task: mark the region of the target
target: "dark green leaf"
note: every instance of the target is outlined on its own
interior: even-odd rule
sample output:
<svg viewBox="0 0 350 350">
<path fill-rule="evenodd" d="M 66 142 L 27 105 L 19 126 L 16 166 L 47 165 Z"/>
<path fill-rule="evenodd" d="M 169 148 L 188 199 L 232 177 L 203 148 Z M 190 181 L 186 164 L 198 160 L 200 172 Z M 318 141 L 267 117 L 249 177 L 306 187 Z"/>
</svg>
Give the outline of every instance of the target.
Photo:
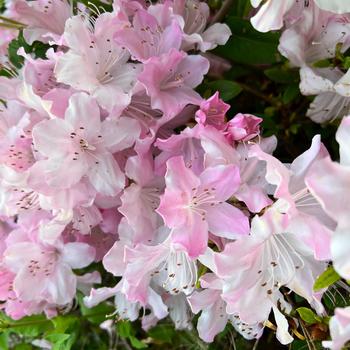
<svg viewBox="0 0 350 350">
<path fill-rule="evenodd" d="M 300 95 L 299 84 L 292 84 L 288 86 L 287 87 L 283 94 L 282 99 L 282 100 L 284 104 L 288 104 L 292 102 Z"/>
<path fill-rule="evenodd" d="M 159 325 L 150 329 L 148 333 L 150 337 L 159 341 L 166 343 L 171 343 L 174 336 L 176 336 L 176 332 L 173 325 L 171 324 L 159 324 Z"/>
<path fill-rule="evenodd" d="M 214 92 L 219 91 L 220 95 L 220 96 L 224 101 L 228 101 L 240 94 L 242 90 L 242 89 L 239 85 L 239 84 L 232 81 L 224 80 L 216 80 L 218 81 L 211 82 L 207 84 L 208 86 L 211 90 L 211 94 L 216 93 Z"/>
<path fill-rule="evenodd" d="M 284 84 L 288 84 L 297 82 L 299 78 L 299 76 L 298 72 L 286 69 L 282 67 L 273 67 L 275 68 L 266 69 L 264 72 L 267 77 L 273 81 L 279 83 Z"/>
<path fill-rule="evenodd" d="M 227 23 L 231 29 L 232 35 L 227 44 L 216 49 L 217 54 L 236 62 L 246 64 L 269 64 L 278 62 L 281 59 L 278 53 L 277 48 L 279 40 L 279 34 L 275 33 L 262 33 L 258 32 L 253 28 L 248 20 L 236 17 L 229 17 Z"/>
</svg>

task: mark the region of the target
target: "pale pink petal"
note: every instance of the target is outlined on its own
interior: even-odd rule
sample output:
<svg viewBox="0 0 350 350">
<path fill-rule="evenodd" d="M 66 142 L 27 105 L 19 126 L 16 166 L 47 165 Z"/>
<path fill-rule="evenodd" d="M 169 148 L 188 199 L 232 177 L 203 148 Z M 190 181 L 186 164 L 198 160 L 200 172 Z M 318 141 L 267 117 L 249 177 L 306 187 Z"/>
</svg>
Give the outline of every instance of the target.
<svg viewBox="0 0 350 350">
<path fill-rule="evenodd" d="M 220 201 L 224 201 L 231 197 L 240 185 L 240 177 L 239 168 L 235 165 L 219 165 L 214 167 L 209 167 L 200 175 L 201 185 L 204 189 L 207 188 L 213 191 L 216 199 Z"/>
<path fill-rule="evenodd" d="M 64 262 L 65 262 L 74 269 L 78 269 L 89 266 L 94 260 L 95 256 L 95 249 L 87 244 L 85 243 L 74 242 L 65 244 L 62 253 L 62 258 Z"/>
<path fill-rule="evenodd" d="M 206 216 L 210 232 L 220 237 L 231 239 L 235 239 L 242 235 L 247 235 L 250 229 L 248 216 L 244 215 L 242 211 L 235 207 L 227 203 L 222 203 L 212 208 L 208 209 Z"/>
</svg>

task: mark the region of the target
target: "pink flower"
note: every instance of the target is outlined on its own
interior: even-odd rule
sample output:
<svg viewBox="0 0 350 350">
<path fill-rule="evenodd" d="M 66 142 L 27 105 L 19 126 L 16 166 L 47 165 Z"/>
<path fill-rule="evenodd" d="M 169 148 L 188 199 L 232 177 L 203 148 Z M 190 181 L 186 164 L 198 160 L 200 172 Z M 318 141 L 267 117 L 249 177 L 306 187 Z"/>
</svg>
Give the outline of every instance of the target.
<svg viewBox="0 0 350 350">
<path fill-rule="evenodd" d="M 46 42 L 51 40 L 55 43 L 59 43 L 64 30 L 65 22 L 72 15 L 70 3 L 64 1 L 60 1 L 38 0 L 29 2 L 24 0 L 16 0 L 11 4 L 11 8 L 15 13 L 15 18 L 27 25 L 27 26 L 24 30 L 24 37 L 29 44 L 31 44 L 36 40 L 40 40 Z"/>
<path fill-rule="evenodd" d="M 67 20 L 65 29 L 64 38 L 67 45 L 70 48 L 67 53 L 59 57 L 55 69 L 55 73 L 58 81 L 69 85 L 78 90 L 82 90 L 88 92 L 97 99 L 98 103 L 104 108 L 110 111 L 116 106 L 127 106 L 130 101 L 131 91 L 136 82 L 136 76 L 139 70 L 138 64 L 127 63 L 129 58 L 129 54 L 126 49 L 121 47 L 114 43 L 113 37 L 114 33 L 118 28 L 116 20 L 118 19 L 108 12 L 97 17 L 93 33 L 89 29 L 88 20 L 84 21 L 80 16 L 75 16 Z"/>
<path fill-rule="evenodd" d="M 329 324 L 332 341 L 323 341 L 322 344 L 325 348 L 333 350 L 341 350 L 346 343 L 350 340 L 350 307 L 342 308 L 335 308 L 335 314 L 330 320 Z"/>
<path fill-rule="evenodd" d="M 314 0 L 318 7 L 319 7 L 324 10 L 336 13 L 349 13 L 350 11 L 350 6 L 348 1 L 344 0 L 334 0 L 330 2 L 331 1 L 323 0 Z"/>
<path fill-rule="evenodd" d="M 218 236 L 234 239 L 249 232 L 249 225 L 248 218 L 237 208 L 225 202 L 233 195 L 239 186 L 240 182 L 239 171 L 236 165 L 210 167 L 206 169 L 198 176 L 194 174 L 192 170 L 186 168 L 183 158 L 181 156 L 172 158 L 167 162 L 166 185 L 165 193 L 161 198 L 160 206 L 157 210 L 164 220 L 166 225 L 172 229 L 172 241 L 183 246 L 191 257 L 195 257 L 201 254 L 205 251 L 207 244 L 209 231 Z"/>
<path fill-rule="evenodd" d="M 249 340 L 260 337 L 263 329 L 262 324 L 246 324 L 240 320 L 238 315 L 230 315 L 226 313 L 226 304 L 221 296 L 224 286 L 224 282 L 211 273 L 203 275 L 200 279 L 202 288 L 205 288 L 201 291 L 194 291 L 192 295 L 188 297 L 188 301 L 190 304 L 192 311 L 196 314 L 202 311 L 197 324 L 197 328 L 200 338 L 207 342 L 212 342 L 217 334 L 224 330 L 228 321 L 231 322 L 235 329 L 244 337 Z"/>
<path fill-rule="evenodd" d="M 127 118 L 121 118 L 117 120 L 105 120 L 101 122 L 99 109 L 95 101 L 85 93 L 78 93 L 71 97 L 68 108 L 65 114 L 65 119 L 54 119 L 42 121 L 33 128 L 33 136 L 35 148 L 46 158 L 44 176 L 49 185 L 58 188 L 68 188 L 78 183 L 83 176 L 87 176 L 96 190 L 105 195 L 116 195 L 124 186 L 124 176 L 113 156 L 113 152 L 120 151 L 132 145 L 139 134 L 140 130 L 137 122 Z"/>
<path fill-rule="evenodd" d="M 141 62 L 145 62 L 152 57 L 167 53 L 173 48 L 179 50 L 182 42 L 182 32 L 177 22 L 174 19 L 171 24 L 163 29 L 156 18 L 143 9 L 139 9 L 136 13 L 133 19 L 132 26 L 127 26 L 116 32 L 114 36 L 117 43 L 127 48 L 133 57 Z"/>
<path fill-rule="evenodd" d="M 226 284 L 222 297 L 227 303 L 227 312 L 231 314 L 237 313 L 243 322 L 250 323 L 262 323 L 268 319 L 271 310 L 273 310 L 278 328 L 277 337 L 282 344 L 290 343 L 293 339 L 288 332 L 288 323 L 280 309 L 286 313 L 290 313 L 291 307 L 285 301 L 283 295 L 279 292 L 280 287 L 285 286 L 302 296 L 310 303 L 322 311 L 322 306 L 317 300 L 313 292 L 313 287 L 316 277 L 325 269 L 326 263 L 314 261 L 313 250 L 301 241 L 298 232 L 294 233 L 289 230 L 289 223 L 287 217 L 278 213 L 275 209 L 270 209 L 261 217 L 255 216 L 252 222 L 251 235 L 243 237 L 234 242 L 226 244 L 224 251 L 220 253 L 214 253 L 214 260 L 215 272 Z"/>
<path fill-rule="evenodd" d="M 134 181 L 124 191 L 121 197 L 122 204 L 118 209 L 125 217 L 131 227 L 135 232 L 134 243 L 146 242 L 152 240 L 158 227 L 163 224 L 161 217 L 155 210 L 158 206 L 160 201 L 160 195 L 164 187 L 164 179 L 154 175 L 153 166 L 153 160 L 151 154 L 141 154 L 141 155 L 130 157 L 125 167 L 126 175 Z"/>
<path fill-rule="evenodd" d="M 350 43 L 349 39 L 350 29 L 350 24 L 349 19 L 346 15 L 340 16 L 321 10 L 316 6 L 311 5 L 303 11 L 299 19 L 285 30 L 281 36 L 280 43 L 278 48 L 281 53 L 290 60 L 293 65 L 303 67 L 305 63 L 311 65 L 315 62 L 328 58 L 334 57 L 337 44 L 342 44 L 341 51 L 344 52 L 349 48 Z"/>
<path fill-rule="evenodd" d="M 187 51 L 196 48 L 203 52 L 214 49 L 219 45 L 224 45 L 228 40 L 232 33 L 226 24 L 216 23 L 206 28 L 208 23 L 210 12 L 209 6 L 204 2 L 197 0 L 173 0 L 172 9 L 177 16 L 178 14 L 178 20 L 184 33 L 184 39 L 182 49 Z"/>
<path fill-rule="evenodd" d="M 254 138 L 260 134 L 260 124 L 264 120 L 253 115 L 247 114 L 243 114 L 239 113 L 231 120 L 227 124 L 227 131 L 229 139 L 236 141 L 248 141 Z"/>
<path fill-rule="evenodd" d="M 287 213 L 291 221 L 291 227 L 295 226 L 292 230 L 295 232 L 300 231 L 300 235 L 308 245 L 313 247 L 317 259 L 325 260 L 330 258 L 330 243 L 331 231 L 334 227 L 334 223 L 325 213 L 321 206 L 310 192 L 305 179 L 310 168 L 321 159 L 327 157 L 328 153 L 321 141 L 318 134 L 313 139 L 311 148 L 295 159 L 289 167 L 286 166 L 269 154 L 262 152 L 258 146 L 253 146 L 250 151 L 250 156 L 266 161 L 266 181 L 275 186 L 274 196 L 277 200 L 272 206 L 281 213 Z"/>
<path fill-rule="evenodd" d="M 213 96 L 206 100 L 201 103 L 200 108 L 196 113 L 196 121 L 201 124 L 206 125 L 211 125 L 217 128 L 217 129 L 222 130 L 225 126 L 225 116 L 227 111 L 229 110 L 230 106 L 222 101 L 219 97 L 219 93 L 217 91 Z"/>
<path fill-rule="evenodd" d="M 348 254 L 349 244 L 349 231 L 350 223 L 348 214 L 350 209 L 348 200 L 350 184 L 350 162 L 349 153 L 350 117 L 343 118 L 343 120 L 337 132 L 336 137 L 340 147 L 340 164 L 331 161 L 329 157 L 320 160 L 313 165 L 310 170 L 306 179 L 307 185 L 311 192 L 317 199 L 327 214 L 336 221 L 337 226 L 331 242 L 331 253 L 334 266 L 338 273 L 346 279 L 350 278 L 350 262 Z"/>
<path fill-rule="evenodd" d="M 125 254 L 126 268 L 123 276 L 126 282 L 125 290 L 129 299 L 138 301 L 144 304 L 148 298 L 149 288 L 152 280 L 152 285 L 158 285 L 164 288 L 165 292 L 174 295 L 181 293 L 188 295 L 194 290 L 197 277 L 197 268 L 196 261 L 191 258 L 183 248 L 171 242 L 170 237 L 160 244 L 152 246 L 141 244 L 137 245 L 133 248 L 129 247 L 125 247 Z"/>
<path fill-rule="evenodd" d="M 251 4 L 256 8 L 262 3 L 263 3 L 259 9 L 259 10 L 255 16 L 251 18 L 251 22 L 254 28 L 262 32 L 268 32 L 268 31 L 281 29 L 283 27 L 285 18 L 290 12 L 296 8 L 300 11 L 304 7 L 304 3 L 300 1 L 300 4 L 294 0 L 278 1 L 280 0 L 269 0 L 265 2 L 262 2 L 262 0 L 251 0 Z"/>
<path fill-rule="evenodd" d="M 208 73 L 209 65 L 207 60 L 201 56 L 197 55 L 187 55 L 183 52 L 172 49 L 168 54 L 164 54 L 159 57 L 152 57 L 145 63 L 143 71 L 138 77 L 139 81 L 145 86 L 147 93 L 151 98 L 151 104 L 153 109 L 159 109 L 169 116 L 174 116 L 180 112 L 187 104 L 200 104 L 201 98 L 198 93 L 192 90 L 201 83 L 204 74 Z"/>
<path fill-rule="evenodd" d="M 76 290 L 76 278 L 71 269 L 82 268 L 90 264 L 94 258 L 94 249 L 83 243 L 69 243 L 65 244 L 58 242 L 53 246 L 35 242 L 24 241 L 11 244 L 4 253 L 4 262 L 11 271 L 16 274 L 13 285 L 14 291 L 19 298 L 25 301 L 36 301 L 45 300 L 51 303 L 62 305 L 70 302 L 74 297 Z"/>
</svg>

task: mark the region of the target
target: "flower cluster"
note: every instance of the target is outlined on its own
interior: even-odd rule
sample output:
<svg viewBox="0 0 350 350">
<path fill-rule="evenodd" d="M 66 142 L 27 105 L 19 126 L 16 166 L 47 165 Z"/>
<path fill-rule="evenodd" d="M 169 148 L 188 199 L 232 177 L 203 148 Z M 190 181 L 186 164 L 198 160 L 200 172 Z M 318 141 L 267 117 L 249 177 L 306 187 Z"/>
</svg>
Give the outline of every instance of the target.
<svg viewBox="0 0 350 350">
<path fill-rule="evenodd" d="M 26 24 L 22 34 L 28 43 L 40 41 L 48 45 L 45 59 L 38 58 L 21 48 L 17 51 L 24 59 L 24 65 L 10 77 L 0 77 L 0 99 L 4 102 L 0 114 L 0 236 L 1 308 L 13 319 L 44 312 L 50 318 L 70 308 L 78 292 L 85 294 L 84 303 L 90 307 L 114 297 L 115 313 L 120 319 L 133 321 L 140 318 L 146 330 L 169 315 L 177 329 L 191 329 L 193 314 L 199 314 L 197 328 L 201 338 L 208 343 L 229 323 L 247 339 L 260 338 L 272 314 L 277 325 L 276 336 L 283 345 L 293 341 L 288 319 L 294 305 L 288 296 L 291 291 L 304 298 L 319 315 L 325 314 L 321 300 L 324 290 L 314 293 L 314 282 L 332 259 L 336 272 L 350 280 L 350 261 L 347 254 L 349 244 L 350 148 L 350 118 L 344 118 L 337 134 L 341 156 L 340 164 L 332 161 L 319 135 L 314 136 L 311 147 L 289 164 L 284 164 L 272 155 L 277 145 L 275 136 L 265 138 L 260 135 L 261 118 L 248 114 L 238 114 L 227 122 L 228 106 L 217 93 L 205 100 L 195 90 L 211 67 L 205 52 L 225 43 L 231 34 L 226 24 L 210 23 L 208 4 L 195 0 L 172 0 L 151 4 L 141 1 L 115 0 L 111 13 L 78 5 L 76 9 L 64 0 L 32 1 L 14 0 L 9 2 L 7 11 L 15 21 Z M 330 13 L 340 8 L 326 8 L 328 1 L 308 2 L 306 9 L 301 2 L 287 1 L 274 17 L 275 1 L 269 0 L 252 20 L 262 30 L 275 29 L 288 22 L 282 39 L 294 40 L 299 46 L 290 51 L 307 76 L 310 87 L 318 73 L 308 63 L 335 55 L 334 42 L 347 49 L 347 16 Z M 334 349 L 348 336 L 349 310 L 338 310 L 330 326 L 335 341 L 324 344 Z M 298 39 L 295 27 L 317 25 L 308 38 Z M 100 262 L 115 284 L 103 283 L 96 266 Z M 320 22 L 305 22 L 314 15 Z"/>
<path fill-rule="evenodd" d="M 350 91 L 349 87 L 350 75 L 348 63 L 339 66 L 340 56 L 350 48 L 350 3 L 346 0 L 288 0 L 284 1 L 274 0 L 267 0 L 259 9 L 257 13 L 251 20 L 254 27 L 258 30 L 263 32 L 284 28 L 278 48 L 281 54 L 287 58 L 292 66 L 300 68 L 301 83 L 300 88 L 303 95 L 318 95 L 310 106 L 307 114 L 314 122 L 321 123 L 350 114 Z M 253 6 L 258 7 L 261 1 L 251 1 Z"/>
</svg>

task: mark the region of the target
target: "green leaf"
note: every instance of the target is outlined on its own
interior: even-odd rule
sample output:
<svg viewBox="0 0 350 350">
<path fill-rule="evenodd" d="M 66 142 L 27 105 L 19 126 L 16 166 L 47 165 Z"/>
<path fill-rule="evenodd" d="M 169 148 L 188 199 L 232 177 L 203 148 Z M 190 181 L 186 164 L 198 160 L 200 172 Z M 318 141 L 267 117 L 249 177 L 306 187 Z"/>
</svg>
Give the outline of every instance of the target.
<svg viewBox="0 0 350 350">
<path fill-rule="evenodd" d="M 134 336 L 130 336 L 129 339 L 132 346 L 137 349 L 143 349 L 148 347 L 147 344 L 146 344 L 139 340 L 135 337 Z"/>
<path fill-rule="evenodd" d="M 173 325 L 171 324 L 160 324 L 148 330 L 148 335 L 152 338 L 156 340 L 160 341 L 164 343 L 172 343 L 172 341 L 173 337 L 177 334 Z"/>
<path fill-rule="evenodd" d="M 92 308 L 88 308 L 84 303 L 83 298 L 83 296 L 80 292 L 78 295 L 78 301 L 80 308 L 81 314 L 90 322 L 94 324 L 100 324 L 104 321 L 106 320 L 106 316 L 111 314 L 115 310 L 113 306 L 112 305 L 108 305 L 105 303 L 101 303 L 98 305 Z"/>
<path fill-rule="evenodd" d="M 238 83 L 232 81 L 224 80 L 216 80 L 218 81 L 211 82 L 206 85 L 212 90 L 212 94 L 216 92 L 217 91 L 219 91 L 220 95 L 220 96 L 224 101 L 228 101 L 235 97 L 241 93 L 242 89 Z"/>
<path fill-rule="evenodd" d="M 46 340 L 48 340 L 53 345 L 52 350 L 70 350 L 72 345 L 70 340 L 71 336 L 70 334 L 65 334 L 56 333 L 46 336 Z"/>
<path fill-rule="evenodd" d="M 22 344 L 18 344 L 12 349 L 17 350 L 31 350 L 33 349 L 31 345 L 23 343 Z"/>
<path fill-rule="evenodd" d="M 299 84 L 292 84 L 288 86 L 287 87 L 283 94 L 282 99 L 282 100 L 284 104 L 288 104 L 292 102 L 299 96 L 300 92 L 299 88 Z"/>
<path fill-rule="evenodd" d="M 350 57 L 345 57 L 343 64 L 344 69 L 350 69 Z"/>
<path fill-rule="evenodd" d="M 277 83 L 286 84 L 294 83 L 298 81 L 299 77 L 298 73 L 295 71 L 290 70 L 282 68 L 283 67 L 273 67 L 275 68 L 265 69 L 264 73 L 269 79 Z"/>
<path fill-rule="evenodd" d="M 58 316 L 54 318 L 51 320 L 54 325 L 54 333 L 65 333 L 69 330 L 74 329 L 79 320 L 77 316 L 70 315 L 67 315 L 63 316 Z"/>
<path fill-rule="evenodd" d="M 117 324 L 117 331 L 119 336 L 123 338 L 127 338 L 130 337 L 131 333 L 131 323 L 128 321 L 119 321 Z"/>
<path fill-rule="evenodd" d="M 332 64 L 330 60 L 328 59 L 323 59 L 313 63 L 313 67 L 318 68 L 326 68 L 332 66 Z"/>
<path fill-rule="evenodd" d="M 8 333 L 6 332 L 2 332 L 0 335 L 0 349 L 7 350 L 8 348 Z"/>
<path fill-rule="evenodd" d="M 230 13 L 231 16 L 244 17 L 242 18 L 247 17 L 252 7 L 250 1 L 251 0 L 235 0 L 233 3 Z"/>
<path fill-rule="evenodd" d="M 52 325 L 50 321 L 46 319 L 44 315 L 37 315 L 25 317 L 17 321 L 12 320 L 2 314 L 1 319 L 9 332 L 18 334 L 22 336 L 32 337 L 36 337 L 51 329 L 52 329 Z"/>
<path fill-rule="evenodd" d="M 9 44 L 8 51 L 8 56 L 11 63 L 17 68 L 21 68 L 24 63 L 24 58 L 17 53 L 19 48 L 23 47 L 26 53 L 33 53 L 36 58 L 40 58 L 45 59 L 47 50 L 50 48 L 50 45 L 37 41 L 30 45 L 26 42 L 21 31 L 16 39 L 12 40 Z"/>
<path fill-rule="evenodd" d="M 218 47 L 214 52 L 218 55 L 239 63 L 246 64 L 272 64 L 280 61 L 281 57 L 278 53 L 277 48 L 279 40 L 279 33 L 261 33 L 255 30 L 251 25 L 249 21 L 238 17 L 229 17 L 227 23 L 232 31 L 232 35 L 226 45 Z"/>
<path fill-rule="evenodd" d="M 29 45 L 25 42 L 22 31 L 17 38 L 13 40 L 9 43 L 8 52 L 8 56 L 11 63 L 17 68 L 21 68 L 24 62 L 24 58 L 23 57 L 18 55 L 17 53 L 18 49 L 22 47 L 26 50 L 26 48 L 29 49 Z"/>
<path fill-rule="evenodd" d="M 313 324 L 317 323 L 321 321 L 321 318 L 314 313 L 311 309 L 305 307 L 301 307 L 296 310 L 300 316 L 302 320 L 309 324 Z"/>
<path fill-rule="evenodd" d="M 147 344 L 144 343 L 135 337 L 135 332 L 130 321 L 119 321 L 117 324 L 117 332 L 120 337 L 129 339 L 130 342 L 134 348 L 140 349 L 147 348 Z"/>
<path fill-rule="evenodd" d="M 334 270 L 333 266 L 330 266 L 319 276 L 315 282 L 314 287 L 314 291 L 318 291 L 324 288 L 326 288 L 338 281 L 341 278 L 338 273 Z"/>
</svg>

